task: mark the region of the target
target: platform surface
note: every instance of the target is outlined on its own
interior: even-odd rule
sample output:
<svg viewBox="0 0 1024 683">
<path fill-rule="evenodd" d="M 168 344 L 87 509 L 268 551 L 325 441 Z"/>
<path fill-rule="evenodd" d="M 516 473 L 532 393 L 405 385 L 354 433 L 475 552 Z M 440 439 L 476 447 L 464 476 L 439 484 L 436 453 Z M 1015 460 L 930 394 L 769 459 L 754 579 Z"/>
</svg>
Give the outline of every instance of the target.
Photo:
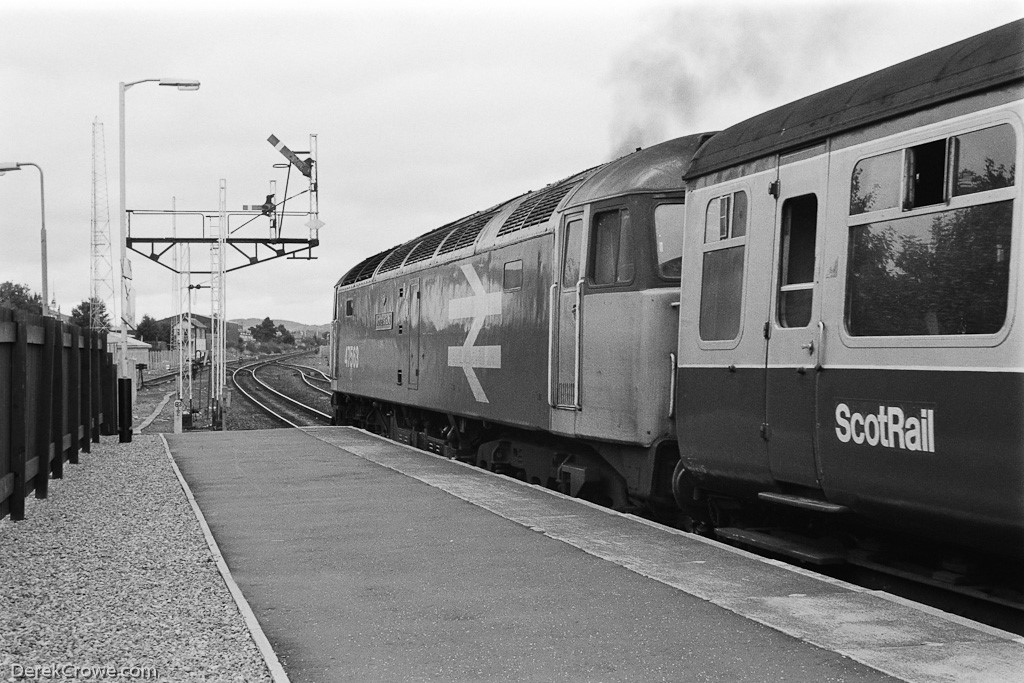
<svg viewBox="0 0 1024 683">
<path fill-rule="evenodd" d="M 292 681 L 879 681 L 1014 680 L 1024 668 L 1024 644 L 1002 632 L 918 608 L 877 593 L 822 579 L 684 534 L 341 427 L 167 435 L 172 455 L 192 490 L 231 571 Z"/>
</svg>

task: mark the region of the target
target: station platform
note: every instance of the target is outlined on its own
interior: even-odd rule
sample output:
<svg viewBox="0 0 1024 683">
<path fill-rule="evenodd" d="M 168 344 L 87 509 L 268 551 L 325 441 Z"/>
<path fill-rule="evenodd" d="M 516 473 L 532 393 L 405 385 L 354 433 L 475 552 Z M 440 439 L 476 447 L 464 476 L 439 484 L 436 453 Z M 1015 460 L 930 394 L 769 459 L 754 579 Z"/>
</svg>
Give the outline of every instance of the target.
<svg viewBox="0 0 1024 683">
<path fill-rule="evenodd" d="M 1024 669 L 1024 639 L 886 595 L 808 573 L 703 539 L 391 442 L 348 427 L 317 427 L 308 429 L 194 433 L 166 436 L 171 454 L 197 502 L 234 578 L 291 681 L 881 681 L 1016 681 Z"/>
</svg>

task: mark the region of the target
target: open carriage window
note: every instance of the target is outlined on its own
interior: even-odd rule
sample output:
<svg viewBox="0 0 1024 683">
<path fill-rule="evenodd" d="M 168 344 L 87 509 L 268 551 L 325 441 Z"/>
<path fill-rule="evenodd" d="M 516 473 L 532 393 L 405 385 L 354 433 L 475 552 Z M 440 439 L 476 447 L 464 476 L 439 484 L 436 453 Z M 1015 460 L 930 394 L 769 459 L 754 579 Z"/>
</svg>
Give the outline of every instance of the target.
<svg viewBox="0 0 1024 683">
<path fill-rule="evenodd" d="M 905 210 L 942 203 L 945 199 L 946 140 L 939 140 L 929 143 L 907 148 L 905 165 L 907 177 L 906 182 L 907 192 L 904 205 Z"/>
<path fill-rule="evenodd" d="M 952 198 L 964 197 L 956 206 L 905 216 L 850 225 L 848 255 L 846 325 L 851 336 L 903 336 L 980 335 L 998 333 L 1007 323 L 1011 281 L 1010 262 L 1013 246 L 1013 193 L 996 192 L 1015 185 L 1016 134 L 1010 124 L 1002 124 L 903 149 L 905 210 L 951 202 Z M 870 175 L 864 162 L 894 156 L 897 152 L 863 160 L 854 168 L 851 214 L 855 213 L 857 186 L 868 188 L 863 179 Z"/>
<path fill-rule="evenodd" d="M 1013 186 L 1015 182 L 1016 136 L 1011 125 L 1002 124 L 862 159 L 854 167 L 851 180 L 849 212 L 850 216 L 897 207 L 901 191 L 903 211 L 950 202 L 951 198 Z"/>
</svg>

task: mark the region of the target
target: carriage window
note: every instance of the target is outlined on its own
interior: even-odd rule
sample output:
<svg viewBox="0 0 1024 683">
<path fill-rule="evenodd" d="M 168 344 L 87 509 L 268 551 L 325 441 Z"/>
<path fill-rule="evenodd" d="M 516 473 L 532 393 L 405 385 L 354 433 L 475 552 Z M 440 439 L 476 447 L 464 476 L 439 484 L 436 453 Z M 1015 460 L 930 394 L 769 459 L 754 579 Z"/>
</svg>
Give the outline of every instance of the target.
<svg viewBox="0 0 1024 683">
<path fill-rule="evenodd" d="M 582 243 L 582 220 L 576 219 L 566 223 L 563 240 L 563 255 L 562 286 L 566 288 L 576 288 L 580 275 L 580 255 Z"/>
<path fill-rule="evenodd" d="M 999 331 L 1005 323 L 1008 297 L 1013 201 L 1002 201 L 926 215 L 854 226 L 849 238 L 850 265 L 848 279 L 847 324 L 850 334 L 860 336 L 902 336 L 991 334 Z"/>
<path fill-rule="evenodd" d="M 732 194 L 712 199 L 707 207 L 705 225 L 705 244 L 746 235 L 747 209 L 747 198 L 745 192 L 741 191 Z"/>
<path fill-rule="evenodd" d="M 699 326 L 700 338 L 705 341 L 719 341 L 736 339 L 740 330 L 742 284 L 745 246 L 741 246 L 705 252 L 703 260 Z"/>
<path fill-rule="evenodd" d="M 682 246 L 684 225 L 685 204 L 660 204 L 655 209 L 655 227 L 659 272 L 664 277 L 679 278 L 681 274 Z"/>
<path fill-rule="evenodd" d="M 780 245 L 780 276 L 778 306 L 778 321 L 781 327 L 804 327 L 809 324 L 812 312 L 815 268 L 817 198 L 812 194 L 788 199 L 784 202 L 782 216 L 783 222 L 782 241 Z"/>
<path fill-rule="evenodd" d="M 718 245 L 722 241 L 746 236 L 747 218 L 747 195 L 743 190 L 716 198 L 710 201 L 706 210 L 704 231 L 705 243 L 703 259 L 699 327 L 700 338 L 704 341 L 723 341 L 736 339 L 740 331 L 745 244 L 723 248 Z"/>
<path fill-rule="evenodd" d="M 901 160 L 899 151 L 885 154 L 864 159 L 857 163 L 852 173 L 850 204 L 850 215 L 896 207 L 899 200 Z"/>
<path fill-rule="evenodd" d="M 1015 181 L 1015 159 L 1016 147 L 1014 131 L 1008 123 L 997 126 L 972 132 L 952 138 L 951 152 L 954 159 L 953 166 L 955 170 L 953 194 L 958 196 L 1000 188 L 1013 186 Z"/>
<path fill-rule="evenodd" d="M 907 210 L 945 203 L 947 198 L 1014 186 L 1016 143 L 1014 130 L 1008 123 L 907 148 L 902 150 L 863 159 L 854 166 L 851 183 L 850 216 L 893 207 L 900 189 L 899 170 L 903 167 L 905 194 L 902 209 Z"/>
<path fill-rule="evenodd" d="M 632 281 L 635 270 L 629 216 L 627 209 L 601 212 L 595 216 L 591 243 L 590 266 L 590 274 L 594 284 L 619 284 Z"/>
</svg>

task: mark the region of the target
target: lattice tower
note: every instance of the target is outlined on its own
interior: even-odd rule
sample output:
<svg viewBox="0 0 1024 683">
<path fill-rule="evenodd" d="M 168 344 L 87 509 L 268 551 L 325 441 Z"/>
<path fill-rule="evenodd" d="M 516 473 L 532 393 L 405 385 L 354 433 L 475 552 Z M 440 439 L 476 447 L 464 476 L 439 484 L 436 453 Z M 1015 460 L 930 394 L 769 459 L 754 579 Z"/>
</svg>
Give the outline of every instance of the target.
<svg viewBox="0 0 1024 683">
<path fill-rule="evenodd" d="M 103 124 L 97 117 L 93 123 L 92 139 L 93 143 L 92 170 L 92 210 L 91 229 L 90 302 L 102 302 L 106 308 L 109 320 L 113 322 L 115 295 L 115 284 L 111 241 L 110 236 L 110 215 L 107 183 L 104 132 Z M 90 328 L 97 329 L 101 327 L 100 310 L 90 304 Z"/>
</svg>

